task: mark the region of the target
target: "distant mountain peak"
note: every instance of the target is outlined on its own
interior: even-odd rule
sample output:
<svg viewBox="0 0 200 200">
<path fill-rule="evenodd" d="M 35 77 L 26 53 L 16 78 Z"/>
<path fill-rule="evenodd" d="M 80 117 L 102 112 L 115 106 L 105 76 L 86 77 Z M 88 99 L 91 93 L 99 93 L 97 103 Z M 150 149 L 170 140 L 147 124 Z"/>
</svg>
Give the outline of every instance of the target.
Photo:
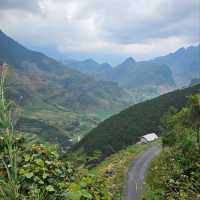
<svg viewBox="0 0 200 200">
<path fill-rule="evenodd" d="M 108 63 L 105 62 L 100 65 L 106 67 L 111 68 L 111 65 Z"/>
<path fill-rule="evenodd" d="M 177 54 L 182 53 L 186 51 L 187 50 L 183 47 L 181 48 L 180 48 L 174 53 Z"/>
<path fill-rule="evenodd" d="M 185 48 L 185 47 L 180 48 L 176 51 L 173 53 L 170 54 L 180 54 L 191 51 L 196 51 L 194 50 L 200 48 L 200 44 L 196 45 L 192 45 Z"/>
<path fill-rule="evenodd" d="M 197 45 L 193 45 L 188 47 L 178 49 L 178 50 L 165 56 L 158 57 L 153 60 L 153 62 L 163 64 L 165 64 L 169 66 L 173 74 L 173 76 L 178 86 L 182 86 L 181 87 L 189 84 L 192 79 L 193 79 L 199 74 L 200 70 L 200 56 L 199 58 L 200 52 L 200 47 L 198 43 Z"/>
<path fill-rule="evenodd" d="M 9 37 L 3 32 L 0 28 L 0 36 L 3 37 Z"/>
<path fill-rule="evenodd" d="M 123 63 L 124 64 L 134 64 L 136 62 L 132 57 L 128 57 Z"/>
<path fill-rule="evenodd" d="M 83 61 L 87 63 L 98 64 L 96 61 L 90 58 Z"/>
</svg>

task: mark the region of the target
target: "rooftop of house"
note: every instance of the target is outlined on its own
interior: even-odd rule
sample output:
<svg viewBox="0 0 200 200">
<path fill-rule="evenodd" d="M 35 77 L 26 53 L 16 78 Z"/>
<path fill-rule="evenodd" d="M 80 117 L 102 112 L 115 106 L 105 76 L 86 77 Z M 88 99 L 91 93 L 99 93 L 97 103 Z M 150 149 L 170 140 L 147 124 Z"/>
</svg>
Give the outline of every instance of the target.
<svg viewBox="0 0 200 200">
<path fill-rule="evenodd" d="M 141 137 L 142 138 L 146 139 L 148 141 L 152 141 L 159 138 L 158 137 L 155 133 L 150 133 L 148 134 L 147 134 Z"/>
</svg>

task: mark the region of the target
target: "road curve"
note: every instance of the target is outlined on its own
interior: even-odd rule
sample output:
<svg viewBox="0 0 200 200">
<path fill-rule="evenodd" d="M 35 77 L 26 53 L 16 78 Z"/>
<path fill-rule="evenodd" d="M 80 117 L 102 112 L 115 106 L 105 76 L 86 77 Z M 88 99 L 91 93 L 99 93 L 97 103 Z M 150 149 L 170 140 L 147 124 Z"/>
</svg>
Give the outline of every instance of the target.
<svg viewBox="0 0 200 200">
<path fill-rule="evenodd" d="M 137 158 L 134 160 L 128 172 L 124 190 L 125 200 L 137 200 L 142 197 L 144 181 L 146 172 L 150 163 L 154 157 L 160 153 L 161 149 L 161 147 L 159 146 L 154 146 L 150 148 Z"/>
</svg>

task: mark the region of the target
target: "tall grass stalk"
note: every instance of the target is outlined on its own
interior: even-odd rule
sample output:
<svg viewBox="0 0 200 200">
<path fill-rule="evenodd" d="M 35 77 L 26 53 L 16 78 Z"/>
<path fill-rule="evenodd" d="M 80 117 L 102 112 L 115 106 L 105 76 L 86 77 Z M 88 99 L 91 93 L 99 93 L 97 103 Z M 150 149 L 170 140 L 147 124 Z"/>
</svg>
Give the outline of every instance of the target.
<svg viewBox="0 0 200 200">
<path fill-rule="evenodd" d="M 18 186 L 17 165 L 17 148 L 15 144 L 15 134 L 13 128 L 11 114 L 11 104 L 6 100 L 5 95 L 5 84 L 8 67 L 5 65 L 1 65 L 0 68 L 0 134 L 3 135 L 4 141 L 4 147 L 3 152 L 5 155 L 2 161 L 1 161 L 5 169 L 6 173 L 6 178 L 1 178 L 0 181 L 0 199 L 9 200 L 17 200 L 19 197 Z"/>
</svg>

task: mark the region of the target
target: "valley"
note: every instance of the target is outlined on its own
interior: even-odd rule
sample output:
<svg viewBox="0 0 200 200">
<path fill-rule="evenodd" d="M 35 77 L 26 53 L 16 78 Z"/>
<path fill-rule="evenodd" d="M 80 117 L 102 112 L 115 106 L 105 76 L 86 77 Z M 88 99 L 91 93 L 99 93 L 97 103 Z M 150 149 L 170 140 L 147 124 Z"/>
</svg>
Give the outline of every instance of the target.
<svg viewBox="0 0 200 200">
<path fill-rule="evenodd" d="M 200 1 L 194 0 L 165 0 L 159 1 L 133 0 L 0 0 L 0 200 L 200 200 L 200 11 Z"/>
</svg>

